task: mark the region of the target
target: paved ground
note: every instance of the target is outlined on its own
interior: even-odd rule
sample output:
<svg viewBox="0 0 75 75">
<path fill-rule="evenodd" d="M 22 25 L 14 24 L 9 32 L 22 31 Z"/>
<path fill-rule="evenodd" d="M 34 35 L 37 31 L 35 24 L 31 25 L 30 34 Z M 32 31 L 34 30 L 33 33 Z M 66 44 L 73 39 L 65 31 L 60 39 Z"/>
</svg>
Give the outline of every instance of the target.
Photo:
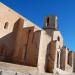
<svg viewBox="0 0 75 75">
<path fill-rule="evenodd" d="M 56 74 L 44 73 L 37 73 L 39 72 L 33 73 L 22 73 L 14 71 L 6 70 L 0 70 L 0 75 L 75 75 L 75 74 Z"/>
<path fill-rule="evenodd" d="M 64 74 L 63 71 L 59 70 L 57 71 L 60 71 L 61 74 L 57 74 L 45 73 L 39 73 L 37 70 L 37 68 L 33 67 L 24 66 L 20 65 L 12 64 L 3 62 L 0 62 L 0 75 L 75 75 L 75 74 L 69 72 L 67 73 L 65 72 Z"/>
</svg>

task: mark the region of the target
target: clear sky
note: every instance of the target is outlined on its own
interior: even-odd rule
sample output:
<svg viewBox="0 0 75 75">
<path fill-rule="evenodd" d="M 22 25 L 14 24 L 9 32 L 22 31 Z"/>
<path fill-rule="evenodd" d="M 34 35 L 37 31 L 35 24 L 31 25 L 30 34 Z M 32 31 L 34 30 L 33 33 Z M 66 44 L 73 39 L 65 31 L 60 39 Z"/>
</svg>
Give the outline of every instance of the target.
<svg viewBox="0 0 75 75">
<path fill-rule="evenodd" d="M 58 16 L 58 27 L 61 32 L 62 35 L 64 39 L 64 44 L 73 51 L 75 51 L 75 0 L 0 0 L 1 2 L 5 4 L 19 13 L 33 22 L 42 28 L 44 23 L 44 16 L 50 15 L 54 15 Z"/>
</svg>

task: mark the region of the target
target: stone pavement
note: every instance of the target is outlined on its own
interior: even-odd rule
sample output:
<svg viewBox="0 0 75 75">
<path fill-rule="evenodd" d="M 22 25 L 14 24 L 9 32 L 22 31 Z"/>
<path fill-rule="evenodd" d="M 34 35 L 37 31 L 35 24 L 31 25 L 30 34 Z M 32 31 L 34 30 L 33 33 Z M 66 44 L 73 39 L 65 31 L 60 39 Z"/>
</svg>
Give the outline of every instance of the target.
<svg viewBox="0 0 75 75">
<path fill-rule="evenodd" d="M 57 74 L 45 73 L 39 73 L 37 70 L 37 68 L 33 67 L 24 66 L 20 65 L 13 64 L 2 62 L 0 62 L 0 75 L 75 75 L 75 74 L 68 72 L 65 71 L 65 72 L 60 69 L 57 69 Z M 58 74 L 59 73 L 61 74 Z"/>
</svg>

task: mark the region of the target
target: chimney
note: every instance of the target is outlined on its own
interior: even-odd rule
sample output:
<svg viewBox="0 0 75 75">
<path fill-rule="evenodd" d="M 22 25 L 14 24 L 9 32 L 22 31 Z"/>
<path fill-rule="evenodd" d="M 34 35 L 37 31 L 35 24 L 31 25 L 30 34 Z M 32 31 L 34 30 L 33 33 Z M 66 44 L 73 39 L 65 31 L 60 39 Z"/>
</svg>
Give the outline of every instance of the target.
<svg viewBox="0 0 75 75">
<path fill-rule="evenodd" d="M 46 18 L 45 16 L 44 28 L 45 29 L 50 29 L 57 30 L 57 16 L 47 16 Z"/>
</svg>

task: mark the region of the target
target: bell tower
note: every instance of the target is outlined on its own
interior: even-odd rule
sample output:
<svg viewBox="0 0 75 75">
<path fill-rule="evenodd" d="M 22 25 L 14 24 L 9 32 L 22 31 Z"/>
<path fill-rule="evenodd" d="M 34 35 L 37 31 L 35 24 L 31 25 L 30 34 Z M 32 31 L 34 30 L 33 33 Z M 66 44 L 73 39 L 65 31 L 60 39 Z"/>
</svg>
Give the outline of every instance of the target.
<svg viewBox="0 0 75 75">
<path fill-rule="evenodd" d="M 44 29 L 48 29 L 57 30 L 57 16 L 46 16 L 44 22 Z"/>
</svg>

